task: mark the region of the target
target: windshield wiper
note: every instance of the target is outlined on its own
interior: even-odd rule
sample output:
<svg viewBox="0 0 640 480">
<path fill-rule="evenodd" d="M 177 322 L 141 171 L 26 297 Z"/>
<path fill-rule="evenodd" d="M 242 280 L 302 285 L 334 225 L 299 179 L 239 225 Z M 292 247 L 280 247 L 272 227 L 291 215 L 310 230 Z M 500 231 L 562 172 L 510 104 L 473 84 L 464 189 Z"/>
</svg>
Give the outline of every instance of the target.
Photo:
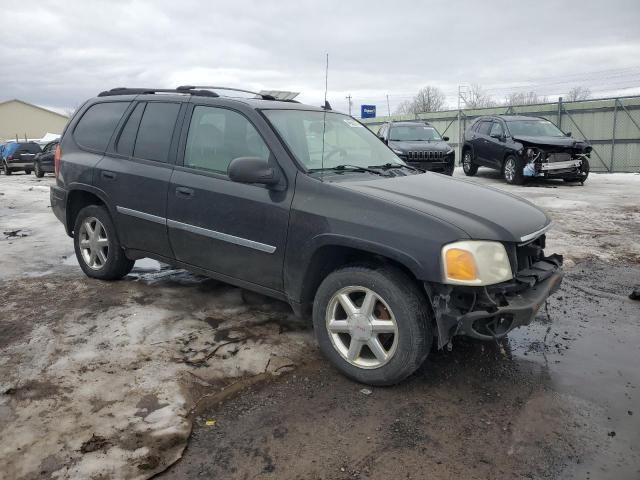
<svg viewBox="0 0 640 480">
<path fill-rule="evenodd" d="M 339 171 L 362 172 L 367 172 L 382 176 L 386 176 L 385 174 L 377 170 L 370 168 L 354 165 L 345 164 L 332 167 L 320 168 L 310 169 L 309 172 L 326 171 L 330 170 L 331 171 Z"/>
<path fill-rule="evenodd" d="M 394 163 L 385 163 L 387 164 L 379 165 L 369 166 L 369 168 L 379 168 L 385 170 L 391 169 L 394 168 L 406 168 L 413 171 L 421 172 L 423 171 L 419 169 L 411 166 L 410 165 Z"/>
</svg>

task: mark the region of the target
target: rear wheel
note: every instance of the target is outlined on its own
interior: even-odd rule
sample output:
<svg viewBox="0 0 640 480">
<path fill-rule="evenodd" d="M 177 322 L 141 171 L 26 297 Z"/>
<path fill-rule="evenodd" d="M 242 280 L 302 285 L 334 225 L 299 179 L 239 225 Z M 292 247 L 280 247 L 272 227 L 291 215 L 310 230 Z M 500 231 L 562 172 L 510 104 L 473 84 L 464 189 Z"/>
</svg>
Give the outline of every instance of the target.
<svg viewBox="0 0 640 480">
<path fill-rule="evenodd" d="M 74 229 L 74 245 L 77 259 L 84 273 L 90 277 L 105 280 L 114 280 L 122 278 L 130 272 L 135 261 L 127 259 L 117 236 L 114 225 L 108 212 L 104 206 L 90 205 L 81 210 L 76 219 Z"/>
<path fill-rule="evenodd" d="M 32 171 L 31 169 L 26 169 L 25 167 L 25 173 L 28 175 L 30 175 Z"/>
<path fill-rule="evenodd" d="M 34 172 L 36 177 L 38 178 L 42 178 L 44 175 L 44 173 L 41 168 L 39 162 L 34 162 Z"/>
<path fill-rule="evenodd" d="M 506 157 L 503 166 L 503 176 L 508 184 L 518 185 L 522 185 L 524 182 L 522 167 L 514 155 L 510 155 Z"/>
<path fill-rule="evenodd" d="M 464 173 L 468 176 L 472 176 L 476 174 L 478 169 L 478 165 L 473 163 L 473 155 L 471 149 L 466 149 L 463 155 L 463 159 L 462 164 Z"/>
<path fill-rule="evenodd" d="M 333 272 L 324 279 L 316 294 L 313 310 L 314 331 L 321 350 L 337 369 L 347 376 L 359 382 L 374 385 L 388 385 L 398 383 L 416 370 L 423 362 L 429 352 L 433 339 L 432 324 L 426 300 L 412 280 L 399 269 L 389 266 L 374 267 L 364 266 L 350 266 Z"/>
</svg>

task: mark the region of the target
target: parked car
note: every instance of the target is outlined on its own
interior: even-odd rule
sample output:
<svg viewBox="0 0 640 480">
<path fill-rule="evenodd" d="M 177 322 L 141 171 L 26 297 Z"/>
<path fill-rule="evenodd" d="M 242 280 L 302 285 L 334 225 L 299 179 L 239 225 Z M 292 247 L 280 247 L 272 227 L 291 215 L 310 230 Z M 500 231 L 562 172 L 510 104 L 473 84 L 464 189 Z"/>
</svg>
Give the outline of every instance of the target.
<svg viewBox="0 0 640 480">
<path fill-rule="evenodd" d="M 59 143 L 59 140 L 55 140 L 45 145 L 41 152 L 34 157 L 33 168 L 36 177 L 41 178 L 43 177 L 45 173 L 54 173 L 54 157 L 56 149 Z"/>
<path fill-rule="evenodd" d="M 36 142 L 8 142 L 4 147 L 2 154 L 2 168 L 5 175 L 9 175 L 14 172 L 21 170 L 25 170 L 25 173 L 30 174 L 33 167 L 34 156 L 42 150 Z"/>
<path fill-rule="evenodd" d="M 408 167 L 365 126 L 347 115 L 270 97 L 244 99 L 223 97 L 205 87 L 182 87 L 172 90 L 116 89 L 101 93 L 77 111 L 64 131 L 55 159 L 56 183 L 51 189 L 51 208 L 71 236 L 80 267 L 89 277 L 115 281 L 129 273 L 136 259 L 149 257 L 288 302 L 298 315 L 311 315 L 319 348 L 342 373 L 358 381 L 376 385 L 394 384 L 414 372 L 430 352 L 435 337 L 437 348 L 445 348 L 456 334 L 493 342 L 517 327 L 530 323 L 547 297 L 559 287 L 563 275 L 560 255 L 544 255 L 545 235 L 552 222 L 541 209 L 508 193 Z M 315 124 L 324 125 L 324 148 L 317 151 Z"/>
<path fill-rule="evenodd" d="M 427 122 L 387 122 L 380 127 L 377 136 L 386 144 L 403 160 L 410 165 L 425 171 L 433 171 L 452 176 L 455 166 L 455 151 L 447 142 L 449 137 L 442 137 L 434 126 Z"/>
<path fill-rule="evenodd" d="M 565 181 L 585 183 L 589 173 L 589 159 L 592 148 L 589 143 L 572 138 L 570 133 L 564 133 L 554 124 L 545 118 L 525 116 L 488 116 L 479 118 L 466 130 L 462 155 L 463 168 L 466 175 L 475 175 L 479 166 L 483 166 L 500 170 L 508 184 L 522 184 L 527 177 L 561 178 Z"/>
</svg>

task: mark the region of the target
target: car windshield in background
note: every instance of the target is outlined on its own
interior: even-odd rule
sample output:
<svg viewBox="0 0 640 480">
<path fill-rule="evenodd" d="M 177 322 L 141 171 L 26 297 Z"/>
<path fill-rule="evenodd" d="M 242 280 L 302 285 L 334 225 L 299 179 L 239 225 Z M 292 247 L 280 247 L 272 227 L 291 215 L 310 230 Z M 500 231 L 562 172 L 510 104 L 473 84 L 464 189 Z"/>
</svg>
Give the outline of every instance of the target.
<svg viewBox="0 0 640 480">
<path fill-rule="evenodd" d="M 439 141 L 441 138 L 437 131 L 432 127 L 421 125 L 414 126 L 393 126 L 390 131 L 389 140 L 392 141 Z"/>
<path fill-rule="evenodd" d="M 343 165 L 363 168 L 388 164 L 405 164 L 367 128 L 349 116 L 332 112 L 327 112 L 296 110 L 265 110 L 264 113 L 295 156 L 308 170 L 330 169 Z M 324 132 L 324 149 L 323 146 L 323 130 Z"/>
<path fill-rule="evenodd" d="M 565 135 L 561 130 L 552 123 L 546 120 L 541 120 L 516 120 L 508 122 L 509 130 L 513 136 L 549 137 L 564 137 Z"/>
</svg>

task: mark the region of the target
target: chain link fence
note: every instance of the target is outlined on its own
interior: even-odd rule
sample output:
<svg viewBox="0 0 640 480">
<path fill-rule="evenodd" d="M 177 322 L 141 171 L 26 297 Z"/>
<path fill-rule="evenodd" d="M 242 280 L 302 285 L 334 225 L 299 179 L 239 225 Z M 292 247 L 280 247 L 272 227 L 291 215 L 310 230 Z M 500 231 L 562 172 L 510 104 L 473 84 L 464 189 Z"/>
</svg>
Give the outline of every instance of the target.
<svg viewBox="0 0 640 480">
<path fill-rule="evenodd" d="M 433 124 L 441 134 L 450 138 L 449 144 L 457 149 L 457 158 L 459 163 L 461 146 L 459 138 L 463 138 L 464 130 L 479 116 L 507 114 L 537 116 L 543 117 L 553 122 L 566 132 L 571 132 L 574 138 L 588 140 L 593 146 L 590 164 L 591 170 L 598 172 L 640 172 L 640 96 L 636 96 L 569 102 L 563 102 L 561 97 L 557 102 L 543 104 L 476 109 L 468 109 L 434 112 L 415 115 L 401 115 L 360 120 L 375 132 L 383 122 L 390 120 L 399 121 L 424 120 Z"/>
</svg>

